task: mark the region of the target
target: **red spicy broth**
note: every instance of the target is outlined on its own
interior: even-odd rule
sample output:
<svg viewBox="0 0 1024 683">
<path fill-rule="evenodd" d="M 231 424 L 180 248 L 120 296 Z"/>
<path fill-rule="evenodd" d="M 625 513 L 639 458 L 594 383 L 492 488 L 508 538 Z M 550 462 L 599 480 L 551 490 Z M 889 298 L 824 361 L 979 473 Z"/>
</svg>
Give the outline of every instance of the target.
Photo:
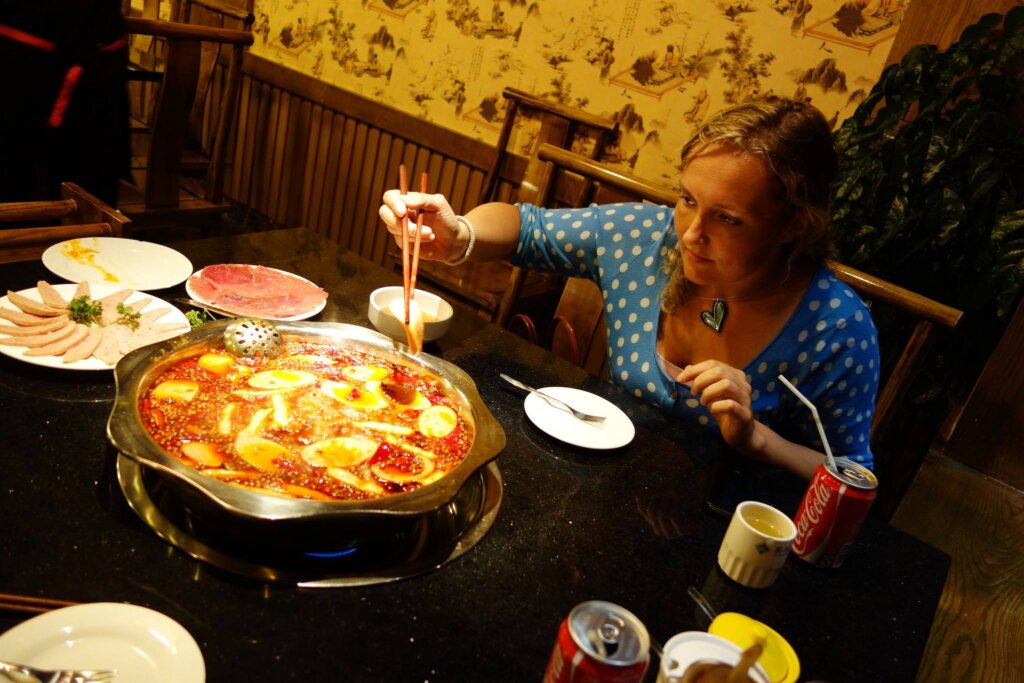
<svg viewBox="0 0 1024 683">
<path fill-rule="evenodd" d="M 397 363 L 377 354 L 322 342 L 286 338 L 281 355 L 271 359 L 236 358 L 221 351 L 210 351 L 179 360 L 157 376 L 139 401 L 143 424 L 154 440 L 168 453 L 201 472 L 219 480 L 286 497 L 320 500 L 368 499 L 410 491 L 435 482 L 462 462 L 471 447 L 473 436 L 462 399 L 431 371 Z"/>
</svg>

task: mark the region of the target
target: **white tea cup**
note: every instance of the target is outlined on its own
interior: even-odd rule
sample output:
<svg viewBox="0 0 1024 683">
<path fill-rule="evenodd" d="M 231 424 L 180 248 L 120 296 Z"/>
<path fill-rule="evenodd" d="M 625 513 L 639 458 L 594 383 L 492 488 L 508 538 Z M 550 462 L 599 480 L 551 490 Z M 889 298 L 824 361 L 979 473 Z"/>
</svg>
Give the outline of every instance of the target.
<svg viewBox="0 0 1024 683">
<path fill-rule="evenodd" d="M 774 507 L 755 501 L 744 501 L 736 507 L 718 554 L 718 564 L 728 577 L 742 585 L 753 588 L 765 588 L 773 583 L 781 569 L 796 535 L 796 527 L 789 517 Z"/>
</svg>

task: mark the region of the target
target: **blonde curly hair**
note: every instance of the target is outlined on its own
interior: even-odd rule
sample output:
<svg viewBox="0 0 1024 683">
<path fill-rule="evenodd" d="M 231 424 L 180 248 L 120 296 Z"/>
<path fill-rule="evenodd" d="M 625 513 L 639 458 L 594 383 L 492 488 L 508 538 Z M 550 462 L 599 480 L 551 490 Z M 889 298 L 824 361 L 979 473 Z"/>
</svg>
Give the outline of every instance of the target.
<svg viewBox="0 0 1024 683">
<path fill-rule="evenodd" d="M 796 222 L 800 230 L 790 246 L 787 264 L 788 270 L 797 264 L 821 264 L 832 250 L 829 223 L 830 187 L 838 172 L 838 160 L 830 127 L 820 111 L 806 102 L 778 97 L 766 97 L 745 102 L 723 110 L 701 125 L 681 150 L 681 168 L 712 145 L 726 145 L 761 160 L 778 182 L 780 199 L 786 207 L 786 219 Z M 682 268 L 678 266 L 678 250 L 672 250 L 664 264 L 670 275 L 670 280 L 663 295 L 663 309 L 669 314 L 685 300 L 688 285 Z"/>
</svg>

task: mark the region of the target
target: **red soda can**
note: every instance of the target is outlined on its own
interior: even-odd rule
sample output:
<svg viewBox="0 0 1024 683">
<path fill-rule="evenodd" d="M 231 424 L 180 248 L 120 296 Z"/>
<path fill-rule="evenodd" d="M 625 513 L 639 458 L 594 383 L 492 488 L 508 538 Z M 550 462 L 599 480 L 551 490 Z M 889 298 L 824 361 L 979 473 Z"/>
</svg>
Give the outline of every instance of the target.
<svg viewBox="0 0 1024 683">
<path fill-rule="evenodd" d="M 543 678 L 543 683 L 641 683 L 649 664 L 649 636 L 645 627 L 635 615 L 618 605 L 601 601 L 589 601 L 577 605 L 560 625 L 556 642 Z"/>
<path fill-rule="evenodd" d="M 797 531 L 792 550 L 795 555 L 816 566 L 830 568 L 840 567 L 846 555 L 856 537 L 877 494 L 878 481 L 874 474 L 865 467 L 846 458 L 835 458 L 836 470 L 832 470 L 825 465 L 818 466 L 799 507 L 794 521 Z"/>
</svg>

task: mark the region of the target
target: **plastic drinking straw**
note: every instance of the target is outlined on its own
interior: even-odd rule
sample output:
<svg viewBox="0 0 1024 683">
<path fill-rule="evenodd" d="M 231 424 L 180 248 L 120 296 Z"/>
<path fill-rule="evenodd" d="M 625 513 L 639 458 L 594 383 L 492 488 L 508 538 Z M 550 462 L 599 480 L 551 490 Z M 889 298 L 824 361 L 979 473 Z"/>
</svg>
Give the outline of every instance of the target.
<svg viewBox="0 0 1024 683">
<path fill-rule="evenodd" d="M 824 446 L 828 466 L 833 472 L 837 471 L 837 467 L 822 425 L 817 409 L 814 404 L 807 399 L 793 384 L 780 374 L 778 377 L 786 386 L 789 390 L 795 394 L 799 400 L 809 408 L 813 416 L 821 440 Z"/>
</svg>

